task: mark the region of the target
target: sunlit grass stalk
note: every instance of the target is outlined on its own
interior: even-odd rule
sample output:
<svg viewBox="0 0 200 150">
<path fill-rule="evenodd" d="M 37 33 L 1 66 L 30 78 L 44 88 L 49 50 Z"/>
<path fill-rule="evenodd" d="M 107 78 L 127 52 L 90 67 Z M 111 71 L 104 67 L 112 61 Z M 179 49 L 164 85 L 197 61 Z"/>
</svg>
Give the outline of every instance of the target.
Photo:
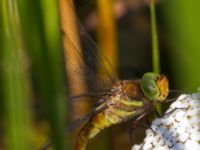
<svg viewBox="0 0 200 150">
<path fill-rule="evenodd" d="M 152 59 L 153 71 L 154 73 L 158 73 L 159 75 L 160 71 L 160 66 L 159 51 L 159 47 L 158 36 L 157 29 L 156 16 L 155 3 L 154 1 L 156 0 L 150 0 L 150 10 L 151 24 L 152 40 Z M 156 108 L 161 115 L 162 112 L 162 108 L 160 104 L 158 104 L 157 103 Z"/>
<path fill-rule="evenodd" d="M 118 64 L 117 53 L 118 55 L 117 48 L 117 37 L 116 26 L 116 22 L 114 14 L 114 2 L 111 0 L 98 0 L 97 2 L 98 17 L 99 23 L 97 27 L 98 39 L 98 45 L 100 46 L 101 52 L 102 54 L 106 56 L 111 64 L 113 69 L 116 71 L 117 71 Z M 101 73 L 101 70 L 100 71 Z"/>
<path fill-rule="evenodd" d="M 59 0 L 60 5 L 60 9 L 61 25 L 63 34 L 62 39 L 64 51 L 66 70 L 68 80 L 69 90 L 71 95 L 77 95 L 81 93 L 87 93 L 87 88 L 84 71 L 83 69 L 84 67 L 83 53 L 79 36 L 79 32 L 80 30 L 78 25 L 75 11 L 74 7 L 73 0 Z M 71 119 L 74 120 L 78 118 L 87 112 L 90 105 L 89 101 L 77 101 L 72 103 L 71 102 L 72 107 L 72 111 L 73 115 Z"/>
<path fill-rule="evenodd" d="M 114 70 L 115 71 L 117 71 L 118 64 L 117 55 L 117 42 L 116 29 L 116 22 L 114 14 L 114 10 L 113 8 L 114 2 L 111 0 L 98 0 L 97 3 L 98 23 L 99 21 L 97 28 L 97 41 L 100 48 L 101 54 L 104 55 L 99 57 L 107 56 L 106 57 Z M 108 149 L 109 146 L 111 146 L 110 141 L 112 137 L 114 142 L 113 146 L 114 145 L 115 147 L 117 144 L 115 141 L 118 135 L 117 134 L 109 135 L 109 132 L 108 132 L 103 135 L 103 140 L 99 141 L 98 142 L 97 149 Z M 104 70 L 100 70 L 103 69 L 99 67 L 99 75 L 101 78 L 101 74 L 104 73 Z M 102 63 L 105 65 L 108 65 L 107 63 L 101 62 Z M 112 132 L 116 134 L 116 130 Z M 105 60 L 106 61 L 103 57 L 102 59 L 103 61 Z M 108 70 L 111 72 L 113 71 L 113 70 Z M 107 66 L 107 67 L 111 69 L 109 66 Z"/>
<path fill-rule="evenodd" d="M 30 89 L 29 80 L 28 76 L 23 55 L 24 54 L 23 49 L 21 46 L 21 42 L 22 38 L 20 33 L 19 22 L 17 13 L 17 9 L 15 1 L 1 0 L 0 3 L 0 28 L 1 33 L 0 37 L 1 48 L 2 76 L 2 85 L 3 95 L 5 110 L 5 120 L 4 124 L 6 128 L 6 149 L 17 150 L 25 150 L 30 149 L 29 144 L 28 135 L 29 131 L 29 120 L 30 108 L 27 103 L 30 103 Z"/>
<path fill-rule="evenodd" d="M 44 104 L 46 114 L 49 121 L 50 128 L 51 134 L 53 141 L 54 148 L 58 150 L 66 149 L 64 144 L 65 124 L 65 107 L 66 105 L 64 95 L 64 82 L 63 71 L 64 67 L 62 63 L 63 56 L 62 55 L 59 24 L 58 9 L 57 0 L 45 1 L 36 1 L 18 0 L 19 9 L 21 22 L 24 35 L 25 45 L 32 61 L 34 72 L 37 82 L 39 89 L 40 94 Z"/>
</svg>

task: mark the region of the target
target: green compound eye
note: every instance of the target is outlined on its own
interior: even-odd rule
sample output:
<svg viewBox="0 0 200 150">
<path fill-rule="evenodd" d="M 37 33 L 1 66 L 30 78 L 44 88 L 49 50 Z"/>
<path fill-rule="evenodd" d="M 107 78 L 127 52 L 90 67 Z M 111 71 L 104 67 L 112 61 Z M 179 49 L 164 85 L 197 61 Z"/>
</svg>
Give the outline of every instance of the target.
<svg viewBox="0 0 200 150">
<path fill-rule="evenodd" d="M 151 100 L 155 100 L 159 98 L 160 92 L 159 88 L 156 83 L 156 81 L 159 76 L 159 75 L 154 73 L 148 72 L 150 73 L 146 73 L 144 74 L 140 83 L 140 86 L 145 96 L 146 97 Z"/>
</svg>

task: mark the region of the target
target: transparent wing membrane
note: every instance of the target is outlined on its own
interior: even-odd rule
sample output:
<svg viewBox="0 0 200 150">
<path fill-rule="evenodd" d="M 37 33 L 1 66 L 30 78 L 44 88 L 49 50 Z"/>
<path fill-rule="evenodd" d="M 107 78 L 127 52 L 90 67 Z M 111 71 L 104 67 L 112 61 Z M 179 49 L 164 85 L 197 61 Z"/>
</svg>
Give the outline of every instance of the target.
<svg viewBox="0 0 200 150">
<path fill-rule="evenodd" d="M 110 95 L 113 93 L 111 92 L 100 92 L 96 93 L 86 93 L 81 95 L 73 96 L 70 97 L 70 100 L 76 100 L 87 97 L 92 97 L 90 98 L 95 97 L 93 98 L 98 97 L 109 95 Z"/>
<path fill-rule="evenodd" d="M 73 122 L 71 124 L 67 129 L 68 131 L 72 131 L 79 127 L 87 121 L 93 116 L 104 110 L 106 107 L 106 106 L 103 107 L 102 108 L 97 110 L 96 108 L 98 107 L 95 107 L 93 111 L 89 112 L 88 114 L 81 118 L 80 118 Z"/>
<path fill-rule="evenodd" d="M 66 66 L 68 70 L 72 75 L 77 77 L 80 81 L 84 81 L 78 85 L 74 85 L 71 90 L 74 91 L 78 91 L 77 89 L 81 86 L 82 86 L 90 91 L 85 94 L 89 93 L 93 93 L 104 92 L 108 91 L 113 84 L 113 83 L 117 81 L 117 76 L 115 72 L 110 64 L 106 58 L 102 55 L 100 50 L 81 24 L 82 23 L 78 23 L 78 28 L 79 40 L 81 44 L 81 48 L 82 52 L 80 50 L 76 49 L 75 45 L 74 48 L 73 55 L 68 55 L 72 57 L 76 63 L 76 64 L 80 64 L 82 66 L 78 69 L 74 69 L 73 67 L 75 66 Z M 85 93 L 80 92 L 76 92 L 76 94 L 71 96 L 73 96 L 84 95 Z M 86 82 L 86 85 L 82 85 L 80 84 L 85 84 Z"/>
</svg>

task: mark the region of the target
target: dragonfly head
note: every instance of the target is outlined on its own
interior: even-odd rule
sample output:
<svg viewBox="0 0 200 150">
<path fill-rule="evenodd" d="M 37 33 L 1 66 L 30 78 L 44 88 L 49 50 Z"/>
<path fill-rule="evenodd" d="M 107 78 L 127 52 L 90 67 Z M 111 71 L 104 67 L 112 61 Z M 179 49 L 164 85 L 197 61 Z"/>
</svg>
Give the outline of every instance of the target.
<svg viewBox="0 0 200 150">
<path fill-rule="evenodd" d="M 166 76 L 153 73 L 149 72 L 147 73 L 145 73 L 142 78 L 140 84 L 140 86 L 145 97 L 150 100 L 161 101 L 165 100 L 165 99 L 168 95 L 169 92 L 168 81 L 166 77 Z"/>
</svg>

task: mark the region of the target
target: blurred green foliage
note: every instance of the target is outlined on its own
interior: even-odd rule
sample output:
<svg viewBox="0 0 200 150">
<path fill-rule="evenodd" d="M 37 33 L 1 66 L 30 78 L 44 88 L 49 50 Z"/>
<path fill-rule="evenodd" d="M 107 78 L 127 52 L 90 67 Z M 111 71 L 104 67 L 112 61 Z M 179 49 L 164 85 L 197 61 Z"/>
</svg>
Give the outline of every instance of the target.
<svg viewBox="0 0 200 150">
<path fill-rule="evenodd" d="M 26 122 L 31 119 L 28 115 L 32 109 L 29 106 L 31 105 L 30 88 L 28 83 L 32 82 L 30 74 L 30 70 L 34 71 L 35 80 L 39 93 L 39 97 L 42 101 L 45 109 L 45 113 L 49 122 L 50 128 L 50 134 L 54 142 L 53 142 L 55 149 L 61 150 L 66 148 L 64 142 L 66 111 L 66 100 L 64 92 L 64 87 L 65 83 L 64 76 L 64 65 L 62 48 L 61 44 L 58 8 L 57 0 L 47 1 L 36 1 L 16 0 L 18 1 L 10 0 L 11 1 L 3 0 L 1 3 L 1 38 L 2 48 L 1 46 L 2 79 L 3 83 L 1 87 L 3 92 L 6 111 L 5 112 L 5 118 L 6 122 L 4 122 L 7 129 L 8 138 L 7 139 L 8 149 L 17 150 L 30 149 L 30 144 L 26 141 L 30 141 L 30 130 L 31 126 Z M 28 58 L 28 62 L 24 61 Z M 33 96 L 35 91 L 32 91 Z"/>
<path fill-rule="evenodd" d="M 168 24 L 170 31 L 170 37 L 168 42 L 171 43 L 171 48 L 170 53 L 171 59 L 172 74 L 177 85 L 177 88 L 189 92 L 196 91 L 197 87 L 200 86 L 200 71 L 199 67 L 200 63 L 200 40 L 199 42 L 200 36 L 200 20 L 199 11 L 200 1 L 194 0 L 175 0 L 173 1 L 167 1 L 163 4 L 165 8 L 164 10 L 167 24 Z"/>
<path fill-rule="evenodd" d="M 47 113 L 47 117 L 49 121 L 50 127 L 52 134 L 52 138 L 55 142 L 54 144 L 55 148 L 60 150 L 65 149 L 64 142 L 64 132 L 65 113 L 65 109 L 66 103 L 64 96 L 64 79 L 63 72 L 64 68 L 62 63 L 63 55 L 62 57 L 60 32 L 58 10 L 58 5 L 56 0 L 48 1 L 34 1 L 18 0 L 22 28 L 24 32 L 25 42 L 27 49 L 29 52 L 34 65 L 36 74 L 36 78 L 38 79 L 39 89 Z"/>
<path fill-rule="evenodd" d="M 29 118 L 30 110 L 29 112 L 30 94 L 29 83 L 27 74 L 24 62 L 22 49 L 21 44 L 21 35 L 19 32 L 19 25 L 16 10 L 16 3 L 3 0 L 0 3 L 0 18 L 1 26 L 0 24 L 1 36 L 0 40 L 1 46 L 1 61 L 2 67 L 1 65 L 2 82 L 1 86 L 3 102 L 5 116 L 4 117 L 5 120 L 2 122 L 5 127 L 6 131 L 6 144 L 9 149 L 20 150 L 25 150 L 30 148 L 28 144 L 28 140 Z"/>
</svg>

